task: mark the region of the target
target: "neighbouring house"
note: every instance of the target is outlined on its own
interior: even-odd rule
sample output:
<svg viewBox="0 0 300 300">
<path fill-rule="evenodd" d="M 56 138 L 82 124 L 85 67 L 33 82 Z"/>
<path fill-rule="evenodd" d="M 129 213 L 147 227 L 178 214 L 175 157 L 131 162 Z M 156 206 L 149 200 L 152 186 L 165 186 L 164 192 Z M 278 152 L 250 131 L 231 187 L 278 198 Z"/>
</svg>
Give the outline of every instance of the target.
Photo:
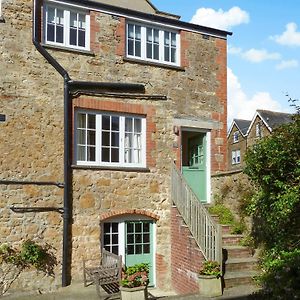
<svg viewBox="0 0 300 300">
<path fill-rule="evenodd" d="M 274 129 L 279 126 L 288 123 L 292 121 L 292 114 L 287 113 L 277 112 L 266 110 L 257 110 L 253 116 L 252 120 L 248 120 L 234 119 L 229 129 L 227 137 L 228 160 L 228 170 L 239 170 L 244 167 L 244 156 L 247 148 L 255 144 L 258 140 L 271 134 Z"/>
<path fill-rule="evenodd" d="M 227 107 L 227 73 L 226 48 L 229 32 L 179 21 L 181 17 L 159 11 L 147 0 L 118 1 L 94 0 L 11 0 L 2 2 L 0 54 L 1 69 L 0 76 L 0 243 L 17 244 L 26 239 L 47 243 L 52 247 L 58 261 L 54 277 L 43 277 L 30 270 L 21 274 L 11 289 L 34 289 L 47 290 L 82 279 L 82 260 L 99 257 L 102 248 L 122 255 L 124 264 L 129 265 L 139 262 L 148 262 L 150 266 L 150 285 L 183 293 L 197 291 L 197 271 L 205 258 L 222 259 L 213 252 L 219 245 L 213 227 L 205 227 L 208 217 L 192 225 L 186 216 L 188 210 L 198 216 L 201 212 L 182 202 L 184 191 L 192 191 L 197 203 L 211 203 L 212 176 L 227 169 L 226 131 Z M 204 248 L 191 247 L 191 232 Z M 205 236 L 196 236 L 199 226 L 207 229 Z M 180 227 L 184 219 L 191 230 Z"/>
<path fill-rule="evenodd" d="M 228 132 L 227 141 L 227 155 L 228 169 L 231 170 L 240 169 L 244 165 L 243 156 L 246 150 L 247 146 L 247 131 L 251 122 L 251 121 L 240 119 L 234 119 Z"/>
</svg>

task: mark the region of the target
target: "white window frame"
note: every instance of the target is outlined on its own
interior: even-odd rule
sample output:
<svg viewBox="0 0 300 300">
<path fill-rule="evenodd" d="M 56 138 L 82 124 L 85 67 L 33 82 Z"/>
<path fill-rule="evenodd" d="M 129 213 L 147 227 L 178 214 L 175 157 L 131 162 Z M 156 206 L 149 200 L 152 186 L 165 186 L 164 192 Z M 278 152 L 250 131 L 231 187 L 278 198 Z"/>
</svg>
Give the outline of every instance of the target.
<svg viewBox="0 0 300 300">
<path fill-rule="evenodd" d="M 88 11 L 79 9 L 66 7 L 58 4 L 47 3 L 44 7 L 44 17 L 43 21 L 44 43 L 46 44 L 75 49 L 90 51 L 90 16 Z M 63 11 L 63 43 L 52 41 L 48 41 L 47 38 L 48 30 L 47 32 L 48 8 L 58 9 Z M 85 15 L 85 46 L 70 45 L 70 24 L 71 12 L 73 13 Z"/>
<path fill-rule="evenodd" d="M 232 165 L 236 165 L 241 163 L 241 159 L 240 150 L 233 150 L 232 153 Z"/>
<path fill-rule="evenodd" d="M 148 24 L 144 24 L 131 21 L 126 22 L 126 56 L 129 58 L 138 59 L 140 60 L 176 66 L 180 66 L 180 35 L 178 31 L 172 30 L 168 28 L 159 27 Z M 128 28 L 129 25 L 137 26 L 141 26 L 141 56 L 131 55 L 127 52 L 129 51 L 128 42 L 129 39 Z M 155 29 L 159 31 L 159 59 L 147 58 L 147 28 L 151 29 Z M 175 34 L 176 42 L 176 46 L 175 62 L 165 60 L 164 55 L 164 31 Z M 153 47 L 152 50 L 153 52 Z"/>
<path fill-rule="evenodd" d="M 237 131 L 235 131 L 233 135 L 233 143 L 237 143 L 239 140 L 239 132 Z"/>
<path fill-rule="evenodd" d="M 111 112 L 101 111 L 77 110 L 75 114 L 74 131 L 74 153 L 75 161 L 77 165 L 96 166 L 118 167 L 139 168 L 146 168 L 146 117 L 141 115 L 112 113 Z M 78 115 L 83 113 L 84 114 L 94 114 L 96 117 L 96 135 L 95 142 L 96 150 L 95 161 L 82 160 L 78 160 L 77 146 L 78 146 L 77 126 L 78 122 Z M 102 139 L 102 115 L 109 116 L 119 117 L 119 162 L 102 162 Z M 140 163 L 131 163 L 125 162 L 125 118 L 127 117 L 141 120 L 141 144 Z"/>
<path fill-rule="evenodd" d="M 262 136 L 262 127 L 261 123 L 257 123 L 255 126 L 256 132 L 256 137 L 261 138 Z"/>
</svg>

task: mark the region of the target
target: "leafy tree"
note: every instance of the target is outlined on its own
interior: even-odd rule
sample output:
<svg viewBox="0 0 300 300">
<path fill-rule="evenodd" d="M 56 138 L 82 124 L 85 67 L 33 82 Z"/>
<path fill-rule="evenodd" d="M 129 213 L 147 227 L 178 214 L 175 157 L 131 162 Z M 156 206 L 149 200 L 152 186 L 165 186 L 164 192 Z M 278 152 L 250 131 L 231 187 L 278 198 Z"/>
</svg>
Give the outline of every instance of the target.
<svg viewBox="0 0 300 300">
<path fill-rule="evenodd" d="M 295 290 L 295 286 L 299 286 L 300 274 L 299 254 L 300 252 L 300 114 L 299 107 L 293 102 L 296 109 L 296 113 L 293 118 L 293 122 L 275 129 L 271 136 L 265 138 L 247 151 L 245 172 L 254 183 L 257 189 L 250 203 L 247 207 L 248 211 L 253 218 L 253 224 L 252 235 L 256 244 L 264 250 L 261 258 L 263 274 L 261 277 L 263 284 L 269 288 L 268 292 L 275 299 L 280 299 L 281 295 L 286 295 L 288 289 L 290 293 L 300 297 L 300 289 Z M 284 285 L 278 285 L 278 277 L 284 277 Z"/>
</svg>

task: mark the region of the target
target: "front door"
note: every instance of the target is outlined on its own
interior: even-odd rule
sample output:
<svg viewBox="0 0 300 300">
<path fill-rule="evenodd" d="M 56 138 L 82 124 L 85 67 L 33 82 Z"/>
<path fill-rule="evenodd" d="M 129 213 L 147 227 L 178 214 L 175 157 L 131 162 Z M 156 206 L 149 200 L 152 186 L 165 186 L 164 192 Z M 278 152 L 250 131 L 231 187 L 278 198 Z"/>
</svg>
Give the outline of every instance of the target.
<svg viewBox="0 0 300 300">
<path fill-rule="evenodd" d="M 188 184 L 195 194 L 200 201 L 205 202 L 207 201 L 207 193 L 206 166 L 206 133 L 185 132 L 185 148 L 183 160 L 185 162 L 182 167 L 182 173 Z"/>
<path fill-rule="evenodd" d="M 131 266 L 138 263 L 148 263 L 150 271 L 149 274 L 149 285 L 154 285 L 153 270 L 153 223 L 150 221 L 125 221 L 125 262 L 126 266 Z"/>
</svg>

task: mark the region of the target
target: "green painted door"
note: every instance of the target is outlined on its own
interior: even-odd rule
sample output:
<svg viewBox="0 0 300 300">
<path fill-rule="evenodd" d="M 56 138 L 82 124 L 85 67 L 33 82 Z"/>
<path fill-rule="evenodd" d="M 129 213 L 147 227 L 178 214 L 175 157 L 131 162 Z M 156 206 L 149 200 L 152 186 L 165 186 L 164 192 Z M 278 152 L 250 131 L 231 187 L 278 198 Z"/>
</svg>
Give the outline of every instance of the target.
<svg viewBox="0 0 300 300">
<path fill-rule="evenodd" d="M 149 221 L 127 221 L 125 224 L 125 262 L 126 266 L 131 266 L 137 263 L 148 263 L 150 268 L 149 277 L 149 285 L 154 285 L 153 262 L 153 222 Z"/>
<path fill-rule="evenodd" d="M 203 133 L 199 133 L 189 138 L 188 139 L 188 166 L 183 166 L 182 169 L 183 175 L 187 182 L 190 187 L 201 202 L 207 202 L 207 190 L 206 185 L 207 187 L 206 170 L 206 135 Z"/>
</svg>

